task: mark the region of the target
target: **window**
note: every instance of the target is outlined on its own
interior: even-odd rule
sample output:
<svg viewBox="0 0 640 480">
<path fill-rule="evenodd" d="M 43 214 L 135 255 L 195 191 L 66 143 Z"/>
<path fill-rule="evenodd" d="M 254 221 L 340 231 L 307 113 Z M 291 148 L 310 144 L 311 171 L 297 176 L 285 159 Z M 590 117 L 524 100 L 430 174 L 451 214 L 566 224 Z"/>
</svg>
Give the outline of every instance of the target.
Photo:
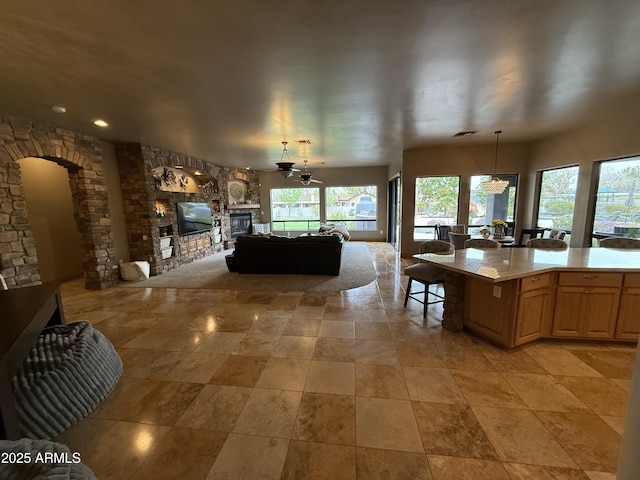
<svg viewBox="0 0 640 480">
<path fill-rule="evenodd" d="M 468 223 L 469 227 L 469 233 L 478 233 L 479 228 L 471 228 L 489 225 L 495 219 L 499 219 L 512 223 L 514 222 L 518 175 L 514 174 L 500 174 L 499 179 L 509 181 L 507 188 L 502 194 L 492 195 L 488 195 L 480 188 L 480 184 L 491 179 L 491 176 L 487 175 L 472 176 L 470 179 L 470 198 Z"/>
<path fill-rule="evenodd" d="M 319 203 L 319 188 L 284 188 L 280 189 L 271 189 L 270 193 L 271 199 L 271 209 L 272 231 L 286 231 L 317 230 L 320 226 Z"/>
<path fill-rule="evenodd" d="M 377 186 L 349 186 L 347 187 L 328 187 L 325 189 L 326 199 L 326 220 L 329 224 L 340 222 L 344 222 L 349 230 L 377 230 Z"/>
<path fill-rule="evenodd" d="M 435 237 L 435 224 L 450 225 L 457 224 L 459 190 L 460 180 L 459 176 L 439 176 L 435 177 L 416 177 L 414 231 L 414 240 L 434 239 Z"/>
<path fill-rule="evenodd" d="M 579 167 L 574 166 L 570 167 L 541 171 L 540 191 L 536 225 L 539 227 L 560 230 L 570 232 L 572 227 L 575 204 L 575 196 L 577 185 Z M 565 236 L 564 240 L 569 243 L 569 236 Z"/>
<path fill-rule="evenodd" d="M 636 189 L 640 189 L 640 156 L 624 159 L 601 162 L 599 176 L 592 232 L 598 235 L 640 238 L 640 203 L 636 198 Z"/>
</svg>

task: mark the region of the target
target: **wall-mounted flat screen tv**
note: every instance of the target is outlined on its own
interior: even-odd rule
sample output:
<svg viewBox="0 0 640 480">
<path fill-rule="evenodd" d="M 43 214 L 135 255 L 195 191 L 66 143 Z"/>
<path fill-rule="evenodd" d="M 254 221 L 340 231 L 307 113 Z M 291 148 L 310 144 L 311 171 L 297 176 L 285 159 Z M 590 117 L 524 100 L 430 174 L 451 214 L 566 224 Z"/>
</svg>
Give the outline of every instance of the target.
<svg viewBox="0 0 640 480">
<path fill-rule="evenodd" d="M 178 230 L 180 235 L 188 235 L 211 230 L 212 226 L 212 217 L 210 204 L 202 202 L 178 202 L 176 207 L 178 222 Z"/>
</svg>

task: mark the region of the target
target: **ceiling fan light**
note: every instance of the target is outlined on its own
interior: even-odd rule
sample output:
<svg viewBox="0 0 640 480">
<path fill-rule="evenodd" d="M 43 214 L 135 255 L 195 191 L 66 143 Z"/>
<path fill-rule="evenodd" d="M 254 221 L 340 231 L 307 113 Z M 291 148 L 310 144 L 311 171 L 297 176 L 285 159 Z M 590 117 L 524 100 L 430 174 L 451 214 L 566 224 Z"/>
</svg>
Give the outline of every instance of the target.
<svg viewBox="0 0 640 480">
<path fill-rule="evenodd" d="M 505 180 L 501 180 L 497 177 L 493 176 L 490 181 L 481 182 L 480 187 L 487 195 L 495 194 L 499 194 L 503 193 L 508 186 L 509 182 Z"/>
</svg>

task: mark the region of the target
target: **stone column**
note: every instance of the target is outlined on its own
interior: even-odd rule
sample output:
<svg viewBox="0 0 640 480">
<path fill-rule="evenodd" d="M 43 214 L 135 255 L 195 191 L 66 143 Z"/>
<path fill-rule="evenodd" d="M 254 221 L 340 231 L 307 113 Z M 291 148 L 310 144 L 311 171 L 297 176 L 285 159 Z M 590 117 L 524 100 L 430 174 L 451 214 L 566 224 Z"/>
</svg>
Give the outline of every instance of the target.
<svg viewBox="0 0 640 480">
<path fill-rule="evenodd" d="M 445 271 L 444 282 L 445 295 L 443 319 L 442 324 L 443 328 L 455 332 L 459 332 L 463 330 L 464 308 L 465 282 L 466 280 L 464 275 L 455 272 Z"/>
</svg>

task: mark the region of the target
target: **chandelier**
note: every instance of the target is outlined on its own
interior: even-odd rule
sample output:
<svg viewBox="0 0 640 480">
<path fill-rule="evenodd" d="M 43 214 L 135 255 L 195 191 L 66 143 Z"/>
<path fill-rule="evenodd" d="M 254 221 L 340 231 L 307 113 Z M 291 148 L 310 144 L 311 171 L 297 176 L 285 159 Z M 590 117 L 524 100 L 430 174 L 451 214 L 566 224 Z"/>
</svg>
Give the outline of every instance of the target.
<svg viewBox="0 0 640 480">
<path fill-rule="evenodd" d="M 499 194 L 503 193 L 507 186 L 508 186 L 509 182 L 505 180 L 500 180 L 497 176 L 498 145 L 499 139 L 499 135 L 503 132 L 499 130 L 494 132 L 496 135 L 496 144 L 495 155 L 494 170 L 494 174 L 490 180 L 481 183 L 480 187 L 486 194 L 491 195 Z"/>
</svg>

